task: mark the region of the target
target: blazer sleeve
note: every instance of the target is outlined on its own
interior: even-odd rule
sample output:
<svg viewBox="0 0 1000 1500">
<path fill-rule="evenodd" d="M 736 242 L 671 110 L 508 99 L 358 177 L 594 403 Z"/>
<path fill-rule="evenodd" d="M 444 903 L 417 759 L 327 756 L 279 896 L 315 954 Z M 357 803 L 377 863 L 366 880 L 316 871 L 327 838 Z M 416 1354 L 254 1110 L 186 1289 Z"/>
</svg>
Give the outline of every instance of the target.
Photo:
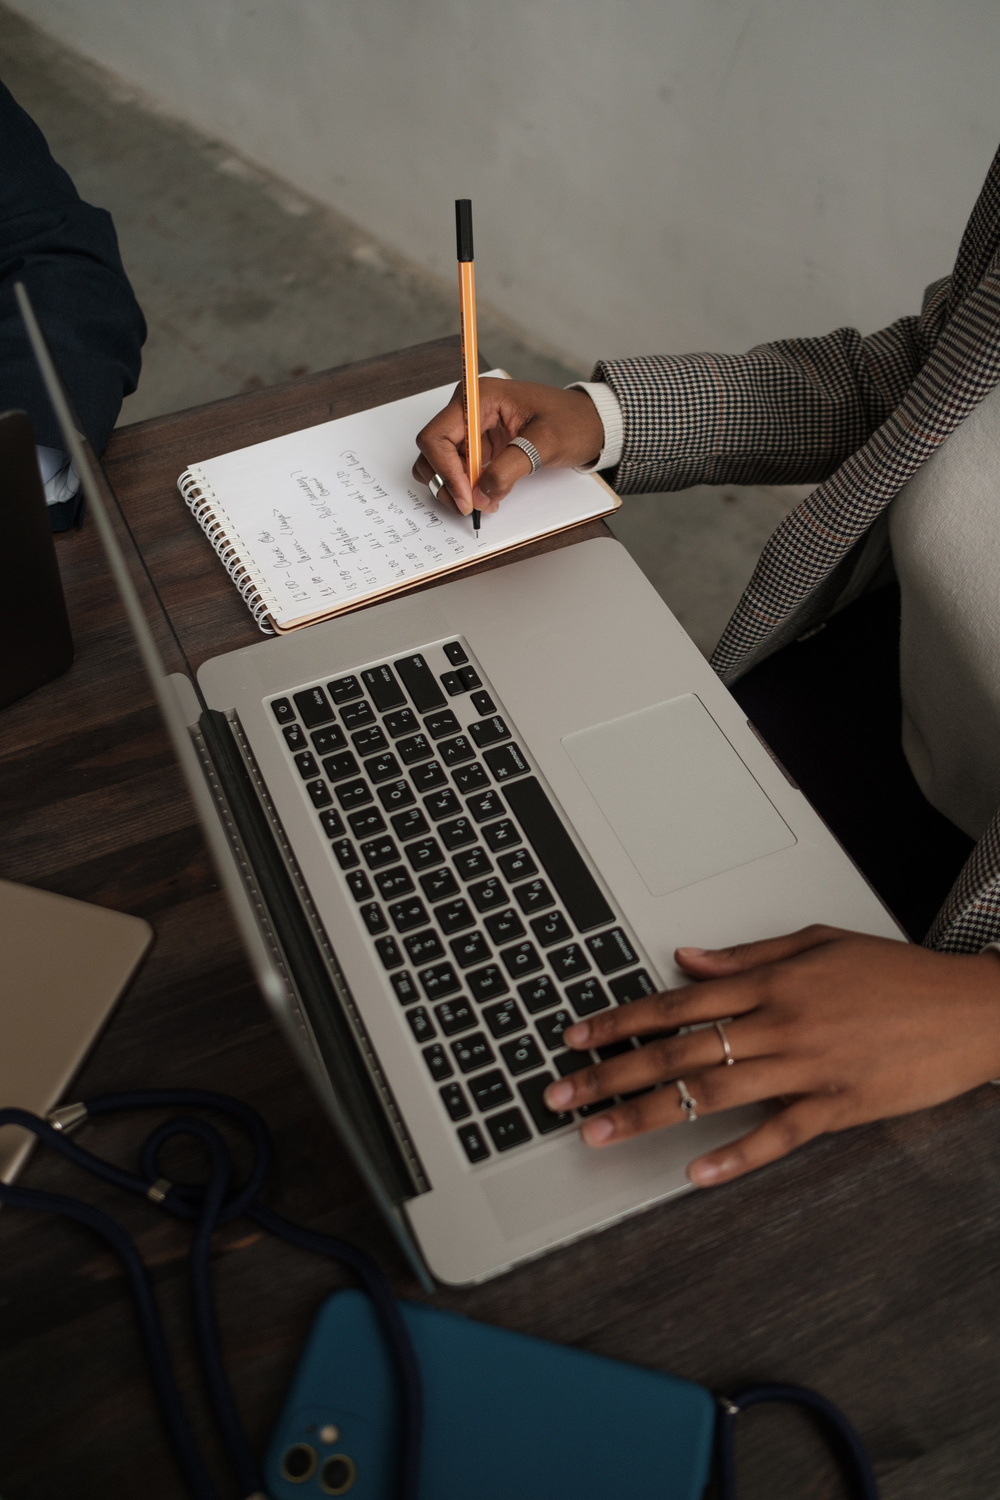
<svg viewBox="0 0 1000 1500">
<path fill-rule="evenodd" d="M 15 407 L 28 412 L 39 445 L 65 447 L 26 339 L 13 295 L 13 282 L 22 280 L 96 452 L 103 451 L 125 397 L 136 388 L 146 330 L 144 319 L 124 271 L 110 214 L 81 201 L 67 173 L 54 162 L 41 131 L 0 83 L 0 411 Z"/>
<path fill-rule="evenodd" d="M 740 356 L 698 354 L 599 361 L 591 378 L 605 381 L 619 398 L 624 424 L 622 459 L 609 478 L 620 493 L 680 490 L 696 484 L 782 484 L 820 482 L 856 451 L 896 408 L 935 343 L 948 313 L 949 278 L 928 287 L 920 315 L 903 318 L 866 338 L 847 327 L 821 337 L 785 340 L 757 347 Z"/>
</svg>

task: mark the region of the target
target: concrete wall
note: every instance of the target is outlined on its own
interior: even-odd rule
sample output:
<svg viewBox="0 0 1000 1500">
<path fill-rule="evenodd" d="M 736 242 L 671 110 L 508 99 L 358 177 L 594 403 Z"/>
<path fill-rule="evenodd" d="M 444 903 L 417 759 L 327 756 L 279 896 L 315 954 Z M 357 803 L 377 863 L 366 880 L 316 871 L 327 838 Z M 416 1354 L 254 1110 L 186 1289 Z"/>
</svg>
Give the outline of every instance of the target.
<svg viewBox="0 0 1000 1500">
<path fill-rule="evenodd" d="M 584 365 L 595 356 L 705 348 L 736 351 L 768 337 L 825 331 L 843 322 L 870 330 L 917 308 L 924 283 L 949 270 L 959 235 L 1000 136 L 1000 7 L 995 0 L 520 0 L 145 0 L 14 0 L 12 8 L 154 97 L 160 104 L 336 208 L 416 263 L 453 276 L 453 198 L 474 199 L 479 294 L 524 328 Z"/>
</svg>

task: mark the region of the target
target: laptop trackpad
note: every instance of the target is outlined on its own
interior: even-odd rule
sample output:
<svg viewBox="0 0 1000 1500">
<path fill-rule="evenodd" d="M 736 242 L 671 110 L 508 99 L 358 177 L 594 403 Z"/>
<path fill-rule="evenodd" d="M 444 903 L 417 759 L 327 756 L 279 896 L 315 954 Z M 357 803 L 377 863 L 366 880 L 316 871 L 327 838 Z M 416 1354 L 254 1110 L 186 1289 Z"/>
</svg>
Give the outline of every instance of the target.
<svg viewBox="0 0 1000 1500">
<path fill-rule="evenodd" d="M 689 694 L 563 737 L 563 745 L 652 895 L 663 895 L 795 844 L 795 837 L 698 697 Z"/>
</svg>

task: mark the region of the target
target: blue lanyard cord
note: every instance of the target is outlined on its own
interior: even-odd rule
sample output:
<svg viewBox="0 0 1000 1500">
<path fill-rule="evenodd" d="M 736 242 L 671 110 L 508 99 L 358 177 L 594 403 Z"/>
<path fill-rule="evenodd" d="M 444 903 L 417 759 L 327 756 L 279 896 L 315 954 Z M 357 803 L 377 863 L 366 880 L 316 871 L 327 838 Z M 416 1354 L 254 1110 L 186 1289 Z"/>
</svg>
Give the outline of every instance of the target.
<svg viewBox="0 0 1000 1500">
<path fill-rule="evenodd" d="M 857 1500 L 878 1500 L 878 1487 L 868 1454 L 858 1433 L 839 1409 L 816 1391 L 796 1385 L 770 1383 L 750 1387 L 727 1399 L 722 1399 L 716 1425 L 716 1466 L 719 1500 L 736 1500 L 736 1476 L 734 1444 L 736 1421 L 739 1412 L 761 1402 L 787 1402 L 805 1407 L 818 1417 L 832 1446 L 840 1453 L 854 1482 Z"/>
<path fill-rule="evenodd" d="M 272 1156 L 271 1136 L 258 1112 L 242 1102 L 208 1090 L 142 1090 L 84 1101 L 88 1118 L 130 1109 L 191 1106 L 221 1111 L 237 1121 L 251 1138 L 254 1162 L 245 1183 L 234 1187 L 229 1147 L 217 1129 L 199 1117 L 189 1116 L 165 1121 L 146 1139 L 140 1154 L 141 1177 L 102 1160 L 35 1115 L 19 1109 L 0 1109 L 0 1125 L 13 1124 L 28 1130 L 77 1165 L 117 1187 L 154 1202 L 167 1211 L 194 1224 L 190 1254 L 190 1285 L 199 1358 L 213 1413 L 240 1484 L 247 1496 L 264 1495 L 262 1474 L 243 1430 L 223 1362 L 211 1288 L 210 1257 L 212 1234 L 217 1227 L 245 1215 L 263 1229 L 302 1249 L 341 1261 L 355 1272 L 373 1303 L 395 1361 L 402 1403 L 397 1492 L 400 1500 L 416 1500 L 422 1418 L 422 1392 L 416 1354 L 389 1283 L 377 1264 L 355 1245 L 298 1226 L 256 1201 Z M 167 1433 L 194 1500 L 218 1500 L 218 1493 L 199 1454 L 172 1370 L 163 1329 L 146 1270 L 132 1239 L 116 1221 L 92 1206 L 67 1197 L 0 1183 L 0 1203 L 64 1215 L 84 1224 L 103 1237 L 122 1262 L 134 1299 L 154 1386 Z M 210 1166 L 207 1183 L 169 1183 L 159 1171 L 159 1155 L 167 1142 L 179 1136 L 195 1136 L 207 1150 Z"/>
</svg>

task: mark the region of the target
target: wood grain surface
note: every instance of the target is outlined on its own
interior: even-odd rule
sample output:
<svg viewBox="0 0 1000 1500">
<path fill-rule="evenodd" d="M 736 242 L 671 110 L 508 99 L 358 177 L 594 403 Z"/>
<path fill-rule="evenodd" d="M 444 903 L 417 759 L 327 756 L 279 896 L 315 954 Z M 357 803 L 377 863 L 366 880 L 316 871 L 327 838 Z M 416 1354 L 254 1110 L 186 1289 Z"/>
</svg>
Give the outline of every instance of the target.
<svg viewBox="0 0 1000 1500">
<path fill-rule="evenodd" d="M 722 1392 L 757 1379 L 804 1381 L 844 1406 L 872 1447 L 886 1500 L 994 1500 L 1000 1428 L 995 1395 L 1000 1386 L 1000 1091 L 986 1088 L 938 1110 L 825 1139 L 745 1181 L 667 1204 L 471 1291 L 441 1291 L 437 1302 L 490 1322 L 696 1379 Z M 255 989 L 90 524 L 57 540 L 78 657 L 66 675 L 0 713 L 0 875 L 146 917 L 157 931 L 154 947 L 79 1077 L 73 1097 L 150 1086 L 206 1087 L 233 1093 L 258 1107 L 274 1132 L 277 1155 L 265 1197 L 292 1218 L 354 1240 L 377 1256 L 403 1296 L 420 1295 Z M 172 1500 L 185 1494 L 159 1423 L 123 1275 L 116 1260 L 82 1227 L 20 1210 L 0 1212 L 0 1494 L 4 1500 Z M 186 463 L 458 377 L 457 341 L 446 340 L 117 431 L 107 454 L 107 471 L 192 663 L 260 637 L 174 487 Z M 219 1232 L 213 1269 L 225 1350 L 242 1416 L 257 1448 L 262 1451 L 315 1308 L 342 1279 L 335 1267 L 265 1238 L 244 1221 Z M 193 1355 L 184 1258 L 188 1232 L 150 1204 L 127 1199 L 48 1154 L 36 1153 L 21 1177 L 25 1185 L 82 1196 L 118 1216 L 137 1238 L 153 1278 L 184 1392 L 223 1497 L 240 1493 L 210 1428 Z M 805 1418 L 760 1408 L 740 1420 L 742 1500 L 831 1500 L 847 1491 Z M 148 1113 L 84 1126 L 79 1141 L 127 1165 L 154 1122 Z M 198 1159 L 179 1153 L 165 1162 L 169 1175 L 198 1174 Z"/>
</svg>

